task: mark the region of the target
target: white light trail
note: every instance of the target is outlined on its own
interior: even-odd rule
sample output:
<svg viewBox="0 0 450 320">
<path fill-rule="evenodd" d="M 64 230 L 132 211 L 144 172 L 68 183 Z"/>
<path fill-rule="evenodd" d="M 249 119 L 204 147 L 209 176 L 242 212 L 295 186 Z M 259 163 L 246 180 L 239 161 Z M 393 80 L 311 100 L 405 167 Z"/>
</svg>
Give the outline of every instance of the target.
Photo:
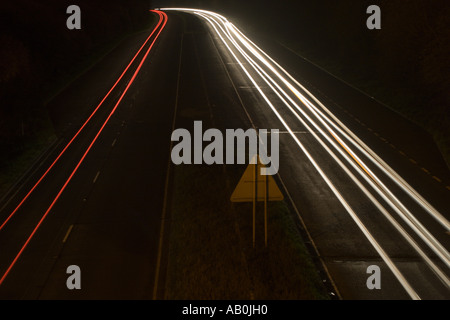
<svg viewBox="0 0 450 320">
<path fill-rule="evenodd" d="M 450 264 L 450 256 L 448 252 L 395 196 L 368 167 L 328 125 L 322 118 L 320 118 L 315 110 L 311 110 L 318 119 L 331 135 L 331 137 L 324 132 L 306 113 L 299 105 L 295 103 L 279 85 L 248 55 L 243 51 L 241 47 L 230 38 L 230 39 L 246 59 L 255 69 L 259 74 L 290 110 L 302 123 L 323 147 L 327 149 L 328 153 L 330 152 L 324 143 L 306 123 L 298 115 L 279 94 L 280 91 L 295 107 L 315 128 L 347 161 L 361 176 L 399 215 L 424 241 L 441 259 L 449 268 Z M 304 104 L 311 104 L 303 96 L 299 97 Z M 277 91 L 269 82 L 269 81 L 277 87 Z M 343 148 L 339 147 L 334 140 L 336 140 Z M 241 37 L 241 44 L 246 42 Z M 280 76 L 274 69 L 275 75 Z M 352 180 L 357 179 L 351 176 Z M 265 65 L 268 62 L 264 61 Z M 338 164 L 343 167 L 341 163 Z M 285 81 L 285 79 L 280 80 Z"/>
<path fill-rule="evenodd" d="M 237 53 L 241 55 L 258 75 L 311 134 L 350 178 L 412 247 L 445 285 L 450 288 L 450 281 L 447 275 L 438 268 L 408 233 L 390 214 L 318 135 L 316 131 L 333 147 L 372 188 L 435 253 L 444 263 L 448 268 L 450 264 L 450 255 L 444 246 L 436 240 L 433 236 L 355 152 L 351 148 L 344 140 L 346 140 L 381 170 L 388 177 L 444 227 L 448 231 L 450 227 L 450 222 L 430 204 L 389 166 L 340 121 L 313 95 L 297 81 L 284 69 L 249 39 L 224 17 L 216 13 L 203 10 L 180 8 L 164 8 L 160 10 L 175 10 L 188 12 L 199 15 L 211 25 L 217 35 L 270 108 L 331 190 L 374 248 L 385 262 L 406 291 L 412 299 L 420 299 L 419 296 L 359 218 L 345 199 L 297 137 L 246 67 L 238 57 Z M 311 118 L 303 108 L 297 104 L 282 86 L 284 86 L 297 97 L 318 122 Z M 296 86 L 306 93 L 320 108 L 319 108 L 297 89 Z M 306 120 L 313 126 L 314 130 L 309 126 Z M 258 65 L 257 60 L 263 63 Z M 269 72 L 275 77 L 269 76 Z"/>
</svg>

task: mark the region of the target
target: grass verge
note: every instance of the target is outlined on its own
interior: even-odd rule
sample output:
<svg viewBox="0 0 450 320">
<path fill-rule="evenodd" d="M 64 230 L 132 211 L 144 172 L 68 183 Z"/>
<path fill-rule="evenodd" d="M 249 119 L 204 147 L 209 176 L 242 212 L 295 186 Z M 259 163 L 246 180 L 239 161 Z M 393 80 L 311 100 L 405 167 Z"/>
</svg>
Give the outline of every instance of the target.
<svg viewBox="0 0 450 320">
<path fill-rule="evenodd" d="M 308 300 L 329 299 L 314 263 L 303 242 L 293 216 L 284 202 L 272 202 L 268 208 L 268 247 L 264 247 L 264 223 L 262 205 L 258 205 L 256 224 L 256 247 L 252 247 L 252 203 L 231 203 L 229 198 L 245 167 L 241 166 L 213 166 L 184 165 L 173 167 L 173 190 L 171 202 L 169 247 L 165 299 L 233 299 Z"/>
</svg>

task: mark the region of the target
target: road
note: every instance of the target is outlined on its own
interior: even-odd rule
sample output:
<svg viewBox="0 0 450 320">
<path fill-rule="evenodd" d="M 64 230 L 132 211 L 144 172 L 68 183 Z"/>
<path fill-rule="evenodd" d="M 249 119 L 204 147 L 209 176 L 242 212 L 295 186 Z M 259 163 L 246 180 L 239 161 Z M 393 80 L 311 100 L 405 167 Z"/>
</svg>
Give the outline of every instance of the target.
<svg viewBox="0 0 450 320">
<path fill-rule="evenodd" d="M 168 14 L 167 24 L 156 40 L 166 18 L 158 12 L 161 23 L 125 75 L 86 125 L 82 125 L 120 75 L 146 37 L 137 37 L 121 49 L 114 58 L 105 61 L 55 101 L 55 114 L 62 137 L 1 204 L 0 222 L 8 221 L 0 230 L 1 274 L 0 299 L 148 299 L 160 297 L 164 281 L 164 240 L 168 231 L 164 226 L 167 199 L 170 195 L 170 134 L 175 127 L 192 129 L 193 120 L 213 121 L 216 128 L 263 128 L 280 130 L 280 170 L 278 175 L 287 199 L 303 225 L 305 235 L 339 296 L 344 299 L 446 299 L 450 298 L 449 279 L 448 189 L 443 181 L 450 181 L 447 171 L 438 165 L 439 178 L 429 174 L 416 165 L 399 146 L 428 146 L 428 142 L 416 128 L 361 94 L 319 71 L 284 48 L 273 43 L 275 55 L 290 68 L 285 70 L 268 57 L 224 18 L 208 12 L 184 12 L 165 10 Z M 66 286 L 68 265 L 78 265 L 82 271 L 83 290 L 68 290 Z M 381 268 L 381 289 L 369 290 L 366 285 L 367 269 L 372 264 Z M 56 158 L 56 163 L 20 207 L 14 211 Z M 46 211 L 48 213 L 25 249 L 17 255 Z M 135 78 L 133 76 L 153 39 L 155 43 Z M 430 150 L 428 158 L 419 152 L 420 161 L 434 163 L 434 154 Z M 83 128 L 59 159 L 58 156 L 81 126 Z M 195 108 L 200 105 L 208 105 L 211 114 L 202 114 Z M 67 104 L 68 111 L 61 111 L 61 104 Z M 81 104 L 84 112 L 76 111 Z"/>
</svg>

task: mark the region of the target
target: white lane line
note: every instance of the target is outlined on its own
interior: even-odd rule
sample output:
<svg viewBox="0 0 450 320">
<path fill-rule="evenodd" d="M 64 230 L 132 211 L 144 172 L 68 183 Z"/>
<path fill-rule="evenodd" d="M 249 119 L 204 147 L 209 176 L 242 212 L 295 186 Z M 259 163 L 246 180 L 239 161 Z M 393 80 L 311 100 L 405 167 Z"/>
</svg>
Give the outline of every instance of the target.
<svg viewBox="0 0 450 320">
<path fill-rule="evenodd" d="M 100 171 L 98 171 L 94 179 L 93 180 L 94 185 L 95 184 L 100 174 Z"/>
<path fill-rule="evenodd" d="M 111 145 L 113 148 L 117 140 L 117 138 L 115 139 L 114 140 Z"/>
<path fill-rule="evenodd" d="M 68 229 L 65 235 L 65 237 L 64 237 L 62 242 L 65 243 L 67 240 L 74 226 L 72 223 Z"/>
</svg>

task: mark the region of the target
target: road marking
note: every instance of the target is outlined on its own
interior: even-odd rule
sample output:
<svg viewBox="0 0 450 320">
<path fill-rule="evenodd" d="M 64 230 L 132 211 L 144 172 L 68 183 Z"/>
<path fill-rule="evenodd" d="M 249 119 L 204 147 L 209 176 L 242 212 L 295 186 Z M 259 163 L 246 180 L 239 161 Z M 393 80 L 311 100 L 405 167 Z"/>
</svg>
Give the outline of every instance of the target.
<svg viewBox="0 0 450 320">
<path fill-rule="evenodd" d="M 409 158 L 409 161 L 413 163 L 413 164 L 417 164 L 417 161 L 412 158 Z"/>
<path fill-rule="evenodd" d="M 70 234 L 72 230 L 74 225 L 73 224 L 71 225 L 70 226 L 67 231 L 65 237 L 64 237 L 62 242 L 65 243 L 68 238 L 68 237 Z"/>
<path fill-rule="evenodd" d="M 433 179 L 439 182 L 442 182 L 442 180 L 435 176 L 432 176 Z"/>
<path fill-rule="evenodd" d="M 294 139 L 320 175 L 331 189 L 341 203 L 364 234 L 386 263 L 408 293 L 413 299 L 418 299 L 420 298 L 408 282 L 396 267 L 390 258 L 366 228 L 357 215 L 322 170 L 320 166 L 317 164 L 301 142 L 293 135 L 292 136 Z M 322 140 L 316 137 L 316 138 L 347 173 L 356 182 L 360 182 L 357 179 L 337 157 L 326 145 Z M 292 131 L 267 97 L 260 89 L 259 92 L 266 102 L 286 128 L 288 131 L 293 132 Z M 227 47 L 236 60 L 238 59 L 233 51 L 222 37 L 214 24 L 215 23 L 223 30 L 220 24 L 213 18 L 209 18 L 205 15 L 199 14 L 209 21 L 216 31 L 216 33 L 220 36 L 222 41 Z M 264 80 L 270 85 L 268 78 L 271 80 L 270 76 L 264 77 L 253 64 L 252 66 Z M 251 81 L 256 84 L 255 80 L 249 73 L 247 69 L 243 67 L 243 70 Z M 245 59 L 251 64 L 254 60 L 248 57 L 244 54 Z M 244 52 L 239 45 L 234 45 L 240 52 Z M 251 47 L 243 40 L 239 40 L 248 48 Z M 227 24 L 223 23 L 228 31 L 230 22 L 227 22 Z M 230 29 L 239 37 L 238 30 Z M 362 184 L 359 184 L 362 191 Z"/>
<path fill-rule="evenodd" d="M 115 144 L 117 140 L 117 139 L 117 138 L 113 140 L 115 141 L 113 141 L 111 146 L 114 147 Z"/>
<path fill-rule="evenodd" d="M 446 187 L 449 191 L 450 190 L 450 186 L 447 185 Z"/>
<path fill-rule="evenodd" d="M 93 181 L 94 185 L 95 184 L 100 174 L 100 171 L 98 171 Z"/>
<path fill-rule="evenodd" d="M 250 123 L 252 128 L 256 129 L 255 123 L 254 123 L 247 110 L 240 94 L 235 83 L 231 77 L 229 71 L 224 62 L 223 58 L 218 49 L 216 43 L 209 32 L 209 36 L 212 44 L 213 44 L 218 57 L 224 68 L 226 74 L 240 103 L 242 109 Z M 234 214 L 234 221 L 235 229 L 239 239 L 239 243 L 240 243 L 242 247 L 242 238 L 241 233 L 237 224 L 235 209 L 231 209 Z M 247 278 L 251 279 L 250 277 L 247 259 L 241 249 L 241 261 L 245 267 Z M 250 291 L 249 289 L 250 300 L 254 300 L 254 284 L 252 280 L 250 280 Z M 229 191 L 230 187 L 228 179 L 227 178 L 226 184 Z M 225 166 L 223 170 L 226 170 Z M 218 38 L 215 39 L 218 41 Z"/>
</svg>

